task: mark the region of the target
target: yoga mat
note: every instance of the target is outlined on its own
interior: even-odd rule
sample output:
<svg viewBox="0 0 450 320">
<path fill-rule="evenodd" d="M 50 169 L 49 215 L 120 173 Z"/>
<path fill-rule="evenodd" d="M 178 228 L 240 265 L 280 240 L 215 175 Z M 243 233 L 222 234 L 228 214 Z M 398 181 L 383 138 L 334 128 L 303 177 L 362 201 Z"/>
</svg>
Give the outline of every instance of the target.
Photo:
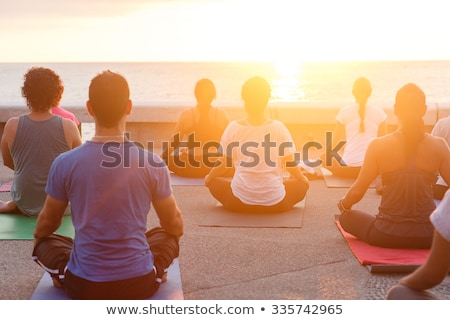
<svg viewBox="0 0 450 320">
<path fill-rule="evenodd" d="M 10 192 L 12 184 L 13 184 L 13 183 L 12 179 L 11 181 L 7 182 L 0 186 L 0 192 Z"/>
<path fill-rule="evenodd" d="M 304 209 L 305 209 L 306 199 L 305 199 L 300 202 L 292 209 L 288 211 L 280 213 L 273 213 L 269 214 L 265 213 L 257 214 L 259 213 L 238 213 L 229 211 L 223 208 L 221 204 L 214 207 L 205 214 L 199 226 L 210 227 L 232 227 L 255 228 L 301 228 L 303 223 Z"/>
<path fill-rule="evenodd" d="M 324 168 L 320 168 L 321 170 L 322 175 L 326 184 L 328 188 L 348 188 L 352 186 L 355 180 L 356 179 L 339 177 L 332 174 L 328 169 Z M 371 183 L 370 188 L 375 188 L 375 181 Z"/>
<path fill-rule="evenodd" d="M 175 259 L 173 263 L 169 268 L 167 281 L 161 285 L 157 292 L 149 300 L 184 300 L 184 294 L 183 296 L 181 277 L 178 259 Z M 45 272 L 32 295 L 30 300 L 71 300 L 65 293 L 62 288 L 58 288 L 54 287 L 50 276 L 47 272 Z"/>
<path fill-rule="evenodd" d="M 202 178 L 189 178 L 177 176 L 176 174 L 172 173 L 171 173 L 170 177 L 171 181 L 171 185 L 176 186 L 204 186 L 204 179 Z"/>
<path fill-rule="evenodd" d="M 33 234 L 35 229 L 37 217 L 30 217 L 15 213 L 0 213 L 0 240 L 34 240 Z M 70 214 L 63 217 L 63 221 L 60 227 L 55 233 L 71 237 L 75 236 Z"/>
<path fill-rule="evenodd" d="M 367 266 L 370 272 L 375 273 L 411 272 L 426 261 L 430 249 L 406 249 L 384 248 L 370 245 L 365 242 L 360 240 L 343 230 L 337 218 L 335 221 L 339 230 L 344 237 L 351 250 L 361 265 Z"/>
</svg>

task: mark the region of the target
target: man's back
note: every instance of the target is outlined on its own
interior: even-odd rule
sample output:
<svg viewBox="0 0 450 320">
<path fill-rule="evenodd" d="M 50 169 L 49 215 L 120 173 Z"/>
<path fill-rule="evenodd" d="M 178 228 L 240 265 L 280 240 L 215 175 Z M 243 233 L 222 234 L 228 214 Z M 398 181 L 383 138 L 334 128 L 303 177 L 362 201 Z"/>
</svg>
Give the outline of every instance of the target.
<svg viewBox="0 0 450 320">
<path fill-rule="evenodd" d="M 132 108 L 128 84 L 125 78 L 119 74 L 106 70 L 93 78 L 89 87 L 89 99 L 86 104 L 88 112 L 95 118 L 95 134 L 92 139 L 73 151 L 60 155 L 53 164 L 50 171 L 46 190 L 47 194 L 45 204 L 39 215 L 34 234 L 34 244 L 33 259 L 51 274 L 55 286 L 64 288 L 68 296 L 74 299 L 144 299 L 152 296 L 166 277 L 167 268 L 179 254 L 179 239 L 183 233 L 183 218 L 171 190 L 168 169 L 160 158 L 143 150 L 125 139 L 126 120 Z M 74 242 L 55 235 L 69 201 L 72 209 L 72 219 L 75 230 Z M 152 204 L 159 219 L 159 225 L 147 231 L 147 217 Z M 62 241 L 66 246 L 57 245 Z"/>
<path fill-rule="evenodd" d="M 139 148 L 131 142 L 119 143 L 115 142 L 99 143 L 88 141 L 77 149 L 63 155 L 56 160 L 47 187 L 47 193 L 57 199 L 70 201 L 72 210 L 72 218 L 76 234 L 74 242 L 74 250 L 78 254 L 72 255 L 67 268 L 74 274 L 90 281 L 114 281 L 124 277 L 140 276 L 151 271 L 153 261 L 145 237 L 147 217 L 152 201 L 167 198 L 171 193 L 168 171 L 160 158 Z"/>
</svg>

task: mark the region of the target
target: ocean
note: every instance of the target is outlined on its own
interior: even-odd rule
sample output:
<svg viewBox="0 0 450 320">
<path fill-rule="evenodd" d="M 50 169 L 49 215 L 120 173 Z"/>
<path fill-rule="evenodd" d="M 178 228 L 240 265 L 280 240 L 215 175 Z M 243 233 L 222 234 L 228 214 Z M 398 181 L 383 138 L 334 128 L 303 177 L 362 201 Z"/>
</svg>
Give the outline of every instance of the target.
<svg viewBox="0 0 450 320">
<path fill-rule="evenodd" d="M 24 74 L 31 66 L 43 66 L 55 70 L 62 78 L 66 89 L 60 106 L 83 106 L 87 98 L 89 82 L 98 73 L 107 69 L 120 73 L 126 77 L 130 85 L 131 97 L 135 105 L 158 106 L 188 106 L 195 105 L 193 90 L 196 82 L 202 78 L 209 78 L 216 84 L 217 96 L 214 106 L 242 106 L 240 95 L 241 85 L 250 77 L 258 75 L 266 78 L 272 85 L 272 103 L 287 102 L 294 102 L 322 104 L 344 104 L 354 100 L 351 93 L 353 81 L 360 76 L 366 77 L 372 82 L 373 90 L 370 102 L 385 106 L 392 106 L 397 89 L 406 83 L 413 82 L 420 86 L 426 94 L 429 102 L 450 102 L 450 61 L 372 61 L 370 62 L 322 62 L 295 64 L 286 62 L 277 64 L 265 63 L 228 62 L 186 62 L 110 63 L 0 63 L 0 106 L 26 106 L 20 92 Z"/>
</svg>

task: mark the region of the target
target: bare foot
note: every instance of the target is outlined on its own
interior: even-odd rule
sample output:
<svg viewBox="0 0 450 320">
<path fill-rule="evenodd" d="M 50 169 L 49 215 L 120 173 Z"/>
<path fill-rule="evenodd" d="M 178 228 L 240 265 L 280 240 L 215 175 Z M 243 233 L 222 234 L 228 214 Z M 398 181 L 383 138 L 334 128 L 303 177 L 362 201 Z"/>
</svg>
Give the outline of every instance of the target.
<svg viewBox="0 0 450 320">
<path fill-rule="evenodd" d="M 52 276 L 53 286 L 58 288 L 62 288 L 62 286 L 61 282 L 57 279 L 53 277 Z"/>
<path fill-rule="evenodd" d="M 0 213 L 8 213 L 17 212 L 17 207 L 14 201 L 4 201 L 0 200 Z"/>
</svg>

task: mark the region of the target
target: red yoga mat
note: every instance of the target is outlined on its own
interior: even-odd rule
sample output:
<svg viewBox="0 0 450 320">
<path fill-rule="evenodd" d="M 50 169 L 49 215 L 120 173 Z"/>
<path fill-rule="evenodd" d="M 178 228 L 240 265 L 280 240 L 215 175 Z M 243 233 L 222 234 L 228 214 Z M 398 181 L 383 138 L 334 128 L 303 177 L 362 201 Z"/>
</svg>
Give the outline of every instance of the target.
<svg viewBox="0 0 450 320">
<path fill-rule="evenodd" d="M 11 189 L 11 187 L 13 183 L 13 181 L 10 181 L 0 186 L 0 192 L 9 192 Z"/>
<path fill-rule="evenodd" d="M 351 250 L 362 266 L 363 265 L 400 265 L 398 266 L 407 265 L 420 265 L 425 262 L 429 252 L 429 249 L 399 249 L 378 247 L 370 245 L 365 242 L 360 240 L 343 230 L 338 220 L 335 220 L 336 224 L 342 234 L 346 240 Z"/>
</svg>

